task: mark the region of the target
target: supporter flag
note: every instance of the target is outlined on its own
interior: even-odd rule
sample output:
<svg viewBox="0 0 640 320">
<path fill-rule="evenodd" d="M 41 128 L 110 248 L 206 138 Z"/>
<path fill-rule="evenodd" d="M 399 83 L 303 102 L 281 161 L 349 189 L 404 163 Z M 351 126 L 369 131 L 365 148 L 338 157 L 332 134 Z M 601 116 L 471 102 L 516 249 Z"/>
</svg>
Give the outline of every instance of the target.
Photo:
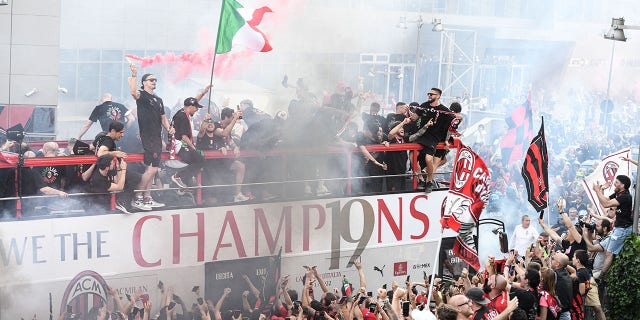
<svg viewBox="0 0 640 320">
<path fill-rule="evenodd" d="M 526 143 L 531 140 L 533 133 L 531 98 L 529 94 L 526 101 L 514 109 L 511 114 L 506 120 L 507 124 L 509 128 L 506 134 L 501 140 L 500 145 L 503 165 L 506 166 L 517 160 L 521 159 L 524 154 Z"/>
<path fill-rule="evenodd" d="M 453 146 L 457 148 L 456 158 L 454 165 L 448 194 L 444 201 L 441 223 L 443 228 L 449 228 L 459 233 L 453 247 L 453 253 L 478 271 L 480 267 L 476 243 L 477 233 L 477 226 L 480 216 L 489 196 L 490 173 L 483 159 L 472 150 L 456 138 Z"/>
<path fill-rule="evenodd" d="M 542 119 L 542 123 L 538 133 L 533 139 L 527 151 L 521 172 L 524 179 L 529 201 L 536 211 L 540 212 L 548 206 L 548 193 L 549 189 L 548 170 L 548 156 L 544 131 L 544 119 Z"/>
<path fill-rule="evenodd" d="M 244 8 L 237 0 L 223 0 L 222 4 L 216 44 L 216 54 L 226 53 L 232 50 L 232 44 L 237 44 L 255 51 L 268 52 L 272 49 L 266 36 L 258 27 L 265 13 L 273 11 L 268 7 L 264 6 L 254 11 L 250 19 L 245 18 L 244 14 Z"/>
<path fill-rule="evenodd" d="M 590 200 L 594 205 L 599 215 L 604 215 L 606 214 L 605 210 L 601 207 L 596 194 L 592 189 L 593 184 L 598 182 L 608 187 L 604 191 L 605 196 L 608 196 L 614 192 L 614 181 L 616 176 L 621 175 L 625 175 L 630 176 L 630 162 L 622 160 L 622 157 L 631 158 L 631 152 L 630 148 L 626 148 L 606 156 L 602 160 L 591 174 L 583 179 L 583 187 Z"/>
</svg>

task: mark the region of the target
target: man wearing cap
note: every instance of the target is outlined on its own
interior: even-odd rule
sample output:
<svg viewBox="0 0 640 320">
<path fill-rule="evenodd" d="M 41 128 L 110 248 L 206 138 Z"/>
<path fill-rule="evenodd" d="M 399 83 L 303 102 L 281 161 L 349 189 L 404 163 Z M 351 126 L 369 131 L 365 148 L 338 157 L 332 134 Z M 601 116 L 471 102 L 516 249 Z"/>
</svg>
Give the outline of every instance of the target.
<svg viewBox="0 0 640 320">
<path fill-rule="evenodd" d="M 131 62 L 130 67 L 132 73 L 128 80 L 132 97 L 136 100 L 139 131 L 141 141 L 144 151 L 144 162 L 146 168 L 138 188 L 140 190 L 148 190 L 144 192 L 144 198 L 137 197 L 132 204 L 135 208 L 151 207 L 153 203 L 160 204 L 152 199 L 149 189 L 158 170 L 162 148 L 162 130 L 163 126 L 170 134 L 175 134 L 175 129 L 171 128 L 165 114 L 163 101 L 159 96 L 155 95 L 155 91 L 157 84 L 157 78 L 152 74 L 144 74 L 141 80 L 142 85 L 140 90 L 136 89 L 137 66 Z M 210 89 L 212 85 L 208 85 L 201 93 L 196 96 L 196 100 L 201 99 Z M 145 202 L 145 198 L 151 200 Z"/>
<path fill-rule="evenodd" d="M 466 296 L 471 302 L 471 308 L 473 311 L 473 319 L 492 319 L 496 318 L 499 314 L 495 309 L 487 306 L 490 300 L 484 297 L 484 293 L 482 289 L 475 287 L 470 289 L 466 292 Z"/>
<path fill-rule="evenodd" d="M 182 161 L 190 165 L 182 169 L 171 177 L 172 181 L 176 183 L 180 187 L 187 188 L 193 177 L 199 173 L 202 167 L 204 160 L 202 153 L 195 147 L 192 133 L 191 118 L 202 106 L 198 102 L 196 98 L 190 97 L 184 100 L 184 107 L 177 112 L 173 117 L 172 121 L 175 132 L 176 143 L 180 145 L 178 153 Z"/>
</svg>

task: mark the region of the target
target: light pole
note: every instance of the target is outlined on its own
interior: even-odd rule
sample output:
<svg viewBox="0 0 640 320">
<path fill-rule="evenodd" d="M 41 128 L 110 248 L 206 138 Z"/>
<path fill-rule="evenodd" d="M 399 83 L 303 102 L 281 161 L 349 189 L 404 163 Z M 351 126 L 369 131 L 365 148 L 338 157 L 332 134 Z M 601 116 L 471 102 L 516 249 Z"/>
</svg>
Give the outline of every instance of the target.
<svg viewBox="0 0 640 320">
<path fill-rule="evenodd" d="M 416 101 L 416 95 L 418 75 L 419 68 L 420 62 L 420 55 L 421 31 L 423 24 L 423 20 L 421 14 L 416 22 L 417 24 L 417 37 L 416 41 L 415 64 L 413 81 L 412 100 L 412 101 Z"/>
<path fill-rule="evenodd" d="M 424 24 L 424 21 L 421 14 L 416 20 L 412 21 L 407 21 L 405 17 L 401 17 L 396 27 L 406 29 L 407 22 L 416 23 L 417 27 L 416 47 L 415 56 L 415 65 L 413 79 L 412 97 L 412 101 L 416 101 L 416 97 L 418 77 L 420 66 L 421 61 L 420 57 L 421 35 L 421 30 Z M 443 31 L 443 26 L 441 22 L 441 19 L 433 18 L 432 23 L 433 26 L 432 31 L 435 32 L 439 32 Z"/>
<path fill-rule="evenodd" d="M 624 29 L 631 29 L 640 30 L 640 26 L 629 26 L 624 24 L 624 18 L 612 18 L 611 28 L 604 36 L 605 39 L 625 42 L 627 39 L 624 34 Z M 639 144 L 638 157 L 639 165 L 636 166 L 636 176 L 635 193 L 633 209 L 633 232 L 638 234 L 638 214 L 640 211 L 640 146 Z M 607 100 L 609 96 L 609 90 L 611 79 L 611 72 L 614 52 L 612 48 L 611 64 L 609 74 L 609 82 L 607 90 Z"/>
</svg>

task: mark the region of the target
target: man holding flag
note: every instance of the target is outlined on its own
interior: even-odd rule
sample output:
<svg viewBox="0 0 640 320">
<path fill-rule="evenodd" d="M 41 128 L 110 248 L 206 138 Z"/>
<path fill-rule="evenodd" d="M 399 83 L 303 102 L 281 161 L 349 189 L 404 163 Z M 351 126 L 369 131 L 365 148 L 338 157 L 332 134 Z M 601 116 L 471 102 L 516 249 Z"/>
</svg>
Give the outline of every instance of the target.
<svg viewBox="0 0 640 320">
<path fill-rule="evenodd" d="M 604 191 L 605 187 L 599 183 L 594 183 L 592 187 L 597 196 L 600 205 L 606 208 L 616 207 L 616 216 L 614 224 L 614 228 L 611 235 L 609 243 L 605 249 L 605 258 L 604 265 L 602 269 L 602 274 L 606 273 L 612 262 L 615 254 L 619 254 L 622 249 L 626 238 L 631 234 L 633 222 L 632 209 L 632 197 L 629 191 L 631 181 L 629 177 L 625 175 L 618 175 L 614 182 L 614 193 L 608 197 L 604 195 Z"/>
</svg>

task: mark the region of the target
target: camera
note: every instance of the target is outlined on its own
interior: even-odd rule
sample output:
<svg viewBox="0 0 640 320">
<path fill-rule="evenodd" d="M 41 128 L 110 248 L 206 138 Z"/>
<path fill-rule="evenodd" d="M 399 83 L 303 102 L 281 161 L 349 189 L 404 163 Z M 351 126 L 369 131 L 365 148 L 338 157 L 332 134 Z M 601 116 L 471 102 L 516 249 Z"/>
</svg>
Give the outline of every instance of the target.
<svg viewBox="0 0 640 320">
<path fill-rule="evenodd" d="M 578 227 L 580 228 L 585 227 L 591 232 L 593 232 L 594 231 L 596 226 L 595 223 L 588 223 L 583 221 L 579 221 Z"/>
<path fill-rule="evenodd" d="M 373 313 L 375 312 L 377 307 L 375 303 L 370 303 L 368 309 L 369 307 L 369 312 Z"/>
</svg>

